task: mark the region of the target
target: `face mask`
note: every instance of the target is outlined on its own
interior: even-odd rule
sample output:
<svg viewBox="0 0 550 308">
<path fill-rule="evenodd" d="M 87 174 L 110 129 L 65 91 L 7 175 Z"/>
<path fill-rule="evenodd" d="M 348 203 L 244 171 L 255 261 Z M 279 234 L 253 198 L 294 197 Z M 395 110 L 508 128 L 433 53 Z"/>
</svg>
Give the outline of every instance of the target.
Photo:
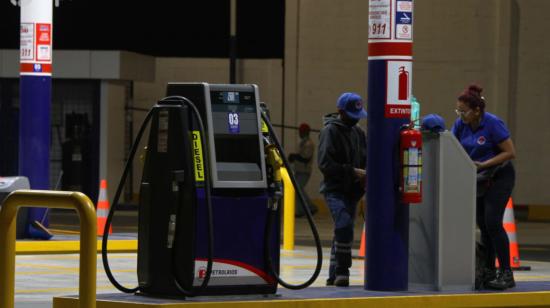
<svg viewBox="0 0 550 308">
<path fill-rule="evenodd" d="M 343 122 L 347 125 L 351 127 L 355 126 L 359 121 L 359 119 L 354 119 L 348 116 L 345 112 L 341 111 L 339 111 L 339 117 L 342 121 Z"/>
<path fill-rule="evenodd" d="M 347 117 L 345 117 L 347 118 L 343 120 L 345 124 L 346 124 L 351 127 L 356 125 L 359 121 L 358 119 L 354 119 Z"/>
</svg>

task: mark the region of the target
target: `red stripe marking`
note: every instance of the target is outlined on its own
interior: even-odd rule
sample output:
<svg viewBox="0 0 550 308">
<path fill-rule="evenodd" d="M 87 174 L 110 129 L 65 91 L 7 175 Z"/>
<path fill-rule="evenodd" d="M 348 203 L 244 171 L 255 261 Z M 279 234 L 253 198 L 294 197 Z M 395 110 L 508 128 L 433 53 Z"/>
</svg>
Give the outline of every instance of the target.
<svg viewBox="0 0 550 308">
<path fill-rule="evenodd" d="M 503 225 L 506 232 L 509 233 L 515 233 L 516 231 L 516 227 L 515 223 L 504 223 Z"/>
<path fill-rule="evenodd" d="M 408 42 L 407 43 L 401 42 L 382 42 L 378 43 L 368 43 L 368 57 L 379 56 L 412 56 L 412 43 Z"/>
<path fill-rule="evenodd" d="M 102 210 L 104 210 L 108 212 L 109 210 L 109 205 L 108 201 L 99 201 L 96 207 L 97 209 L 97 211 Z"/>
<path fill-rule="evenodd" d="M 265 273 L 265 272 L 258 269 L 248 264 L 239 261 L 224 259 L 219 259 L 213 258 L 213 262 L 223 263 L 232 265 L 246 269 L 254 273 L 265 280 L 268 284 L 271 284 L 275 282 L 273 278 Z M 194 260 L 200 261 L 204 261 L 208 262 L 206 258 L 198 258 Z"/>
<path fill-rule="evenodd" d="M 20 72 L 25 73 L 52 73 L 52 64 L 50 63 L 21 63 L 20 66 Z M 36 65 L 37 67 L 34 66 Z"/>
<path fill-rule="evenodd" d="M 509 198 L 508 202 L 507 203 L 506 208 L 513 208 L 513 203 L 512 198 Z"/>
</svg>

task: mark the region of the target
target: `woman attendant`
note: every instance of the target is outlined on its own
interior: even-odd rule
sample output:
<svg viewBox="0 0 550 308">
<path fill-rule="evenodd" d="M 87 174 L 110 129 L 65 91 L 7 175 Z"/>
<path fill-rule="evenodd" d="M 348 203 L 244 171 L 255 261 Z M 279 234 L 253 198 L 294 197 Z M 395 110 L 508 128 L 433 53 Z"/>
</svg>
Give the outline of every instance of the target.
<svg viewBox="0 0 550 308">
<path fill-rule="evenodd" d="M 458 98 L 456 104 L 456 112 L 459 117 L 453 125 L 452 131 L 470 157 L 476 165 L 478 170 L 478 186 L 476 218 L 478 226 L 481 232 L 481 240 L 484 245 L 486 257 L 482 280 L 483 286 L 487 288 L 502 290 L 514 287 L 515 283 L 510 263 L 509 241 L 502 222 L 506 205 L 512 193 L 515 180 L 515 172 L 511 160 L 515 158 L 515 149 L 509 131 L 503 121 L 495 115 L 485 111 L 486 101 L 481 94 L 482 88 L 476 85 L 470 85 Z M 495 270 L 495 254 L 498 259 L 500 266 L 499 271 Z"/>
</svg>

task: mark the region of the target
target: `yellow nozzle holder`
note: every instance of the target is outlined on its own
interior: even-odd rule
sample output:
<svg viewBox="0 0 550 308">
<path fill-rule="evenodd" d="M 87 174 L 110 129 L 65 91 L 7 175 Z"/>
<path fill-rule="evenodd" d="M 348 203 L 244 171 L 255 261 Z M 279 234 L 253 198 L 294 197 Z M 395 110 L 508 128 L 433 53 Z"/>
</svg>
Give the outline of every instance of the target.
<svg viewBox="0 0 550 308">
<path fill-rule="evenodd" d="M 275 182 L 281 182 L 282 180 L 280 168 L 284 165 L 281 157 L 275 145 L 271 144 L 268 144 L 265 149 L 267 156 L 267 161 L 273 168 L 273 173 L 274 171 L 273 177 Z"/>
</svg>

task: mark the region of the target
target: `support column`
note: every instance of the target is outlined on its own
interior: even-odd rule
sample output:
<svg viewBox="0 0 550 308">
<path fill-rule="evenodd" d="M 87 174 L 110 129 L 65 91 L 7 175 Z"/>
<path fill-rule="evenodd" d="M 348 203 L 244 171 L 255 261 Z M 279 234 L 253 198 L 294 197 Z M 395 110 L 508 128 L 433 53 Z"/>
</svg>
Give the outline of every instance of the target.
<svg viewBox="0 0 550 308">
<path fill-rule="evenodd" d="M 285 0 L 285 35 L 284 48 L 283 71 L 283 79 L 282 100 L 280 108 L 280 115 L 275 109 L 277 108 L 272 108 L 272 115 L 274 123 L 278 122 L 284 126 L 289 125 L 293 126 L 297 125 L 297 121 L 300 81 L 300 74 L 299 70 L 300 58 L 300 41 L 300 26 L 301 0 Z M 294 146 L 292 142 L 287 142 L 284 140 L 295 140 L 297 135 L 295 131 L 288 130 L 281 127 L 277 132 L 281 139 L 281 144 L 285 149 L 289 149 Z"/>
<path fill-rule="evenodd" d="M 237 50 L 237 39 L 236 35 L 237 25 L 237 0 L 230 0 L 230 44 L 229 48 L 230 58 L 230 77 L 229 84 L 236 84 L 236 72 Z"/>
<path fill-rule="evenodd" d="M 29 178 L 32 189 L 50 189 L 49 176 L 50 162 L 49 158 L 50 146 L 50 115 L 51 93 L 52 53 L 52 17 L 53 5 L 52 0 L 43 0 L 39 1 L 21 1 L 20 54 L 20 109 L 19 174 Z M 40 222 L 47 227 L 48 221 L 45 208 L 31 208 L 29 212 L 29 224 L 26 229 L 27 236 L 34 238 L 50 238 L 47 234 L 32 227 L 30 223 L 34 221 Z"/>
<path fill-rule="evenodd" d="M 516 98 L 517 86 L 518 40 L 519 19 L 517 3 L 512 0 L 501 0 L 496 2 L 494 8 L 496 17 L 495 20 L 495 47 L 494 66 L 495 68 L 493 94 L 490 101 L 498 102 L 498 104 L 489 104 L 494 109 L 490 111 L 495 113 L 502 117 L 507 125 L 512 135 L 515 136 L 516 128 L 516 118 L 517 102 Z"/>
<path fill-rule="evenodd" d="M 409 212 L 408 205 L 400 202 L 399 188 L 400 170 L 398 147 L 400 127 L 410 121 L 410 105 L 412 89 L 412 56 L 413 0 L 369 0 L 368 92 L 368 127 L 367 192 L 367 219 L 366 223 L 367 237 L 366 241 L 367 247 L 365 273 L 365 289 L 385 291 L 407 290 L 408 281 L 408 234 Z"/>
</svg>

